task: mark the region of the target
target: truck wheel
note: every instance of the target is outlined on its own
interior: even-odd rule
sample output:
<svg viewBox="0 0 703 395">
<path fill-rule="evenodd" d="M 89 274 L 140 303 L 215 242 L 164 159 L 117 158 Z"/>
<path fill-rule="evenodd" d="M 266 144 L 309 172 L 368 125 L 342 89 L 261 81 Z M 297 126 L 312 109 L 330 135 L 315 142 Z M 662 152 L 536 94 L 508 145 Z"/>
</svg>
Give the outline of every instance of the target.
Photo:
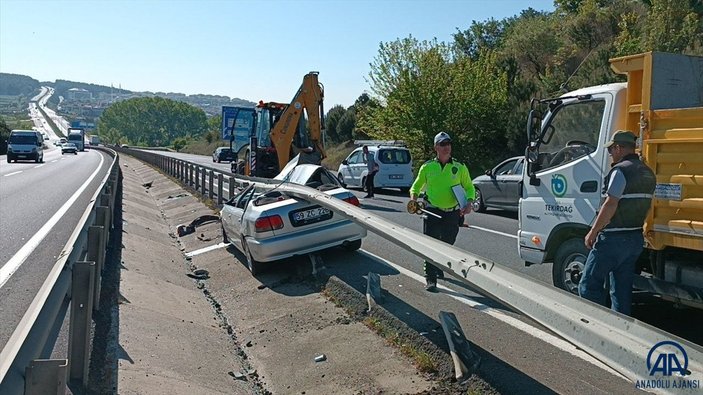
<svg viewBox="0 0 703 395">
<path fill-rule="evenodd" d="M 242 237 L 242 246 L 243 252 L 246 257 L 247 261 L 247 265 L 252 275 L 255 276 L 261 272 L 261 268 L 262 264 L 254 259 L 249 249 L 246 241 L 244 237 Z"/>
<path fill-rule="evenodd" d="M 557 287 L 572 293 L 578 295 L 578 287 L 589 251 L 585 246 L 583 239 L 576 238 L 572 238 L 563 243 L 556 252 L 552 270 L 553 284 Z"/>
<path fill-rule="evenodd" d="M 486 211 L 486 207 L 482 197 L 481 191 L 477 188 L 475 190 L 475 198 L 472 204 L 472 210 L 476 212 L 482 213 Z"/>
</svg>

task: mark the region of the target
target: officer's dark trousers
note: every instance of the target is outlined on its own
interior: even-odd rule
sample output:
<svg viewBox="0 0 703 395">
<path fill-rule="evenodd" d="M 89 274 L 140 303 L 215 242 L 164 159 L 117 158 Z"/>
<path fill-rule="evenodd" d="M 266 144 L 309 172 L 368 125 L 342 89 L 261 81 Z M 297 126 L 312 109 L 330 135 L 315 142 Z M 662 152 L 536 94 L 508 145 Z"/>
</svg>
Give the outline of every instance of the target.
<svg viewBox="0 0 703 395">
<path fill-rule="evenodd" d="M 450 212 L 446 212 L 431 208 L 426 209 L 441 216 L 441 219 L 428 214 L 424 214 L 423 229 L 423 233 L 432 237 L 443 241 L 450 244 L 454 244 L 459 230 L 459 222 L 461 218 L 459 214 L 459 210 L 455 210 Z M 427 280 L 435 281 L 441 270 L 425 260 L 424 265 L 425 276 Z"/>
</svg>

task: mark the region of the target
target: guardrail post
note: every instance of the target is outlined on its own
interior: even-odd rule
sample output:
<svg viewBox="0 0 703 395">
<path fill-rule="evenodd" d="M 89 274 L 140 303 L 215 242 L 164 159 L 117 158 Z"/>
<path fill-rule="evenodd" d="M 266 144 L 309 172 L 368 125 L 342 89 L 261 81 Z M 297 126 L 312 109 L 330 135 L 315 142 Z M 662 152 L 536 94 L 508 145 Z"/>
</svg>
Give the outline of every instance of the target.
<svg viewBox="0 0 703 395">
<path fill-rule="evenodd" d="M 66 377 L 68 362 L 66 359 L 36 359 L 31 362 L 29 366 L 25 368 L 25 382 L 24 395 L 63 394 L 66 392 Z"/>
<path fill-rule="evenodd" d="M 199 178 L 200 173 L 200 169 L 198 165 L 195 165 L 194 168 L 194 176 L 195 186 L 195 190 L 198 191 L 200 187 L 200 176 Z"/>
<path fill-rule="evenodd" d="M 204 198 L 205 196 L 205 191 L 206 187 L 205 183 L 207 174 L 206 173 L 206 169 L 203 167 L 200 172 L 201 174 L 201 179 L 202 187 L 201 194 Z"/>
<path fill-rule="evenodd" d="M 69 347 L 68 351 L 69 369 L 69 380 L 79 380 L 83 388 L 87 388 L 88 380 L 89 356 L 90 346 L 89 348 L 93 303 L 95 262 L 82 262 L 75 262 L 72 268 L 71 299 L 71 305 L 69 331 Z"/>
<path fill-rule="evenodd" d="M 95 289 L 93 301 L 93 309 L 98 311 L 100 307 L 99 303 L 101 290 L 101 275 L 104 265 L 106 238 L 105 226 L 90 226 L 88 230 L 88 246 L 87 261 L 95 262 L 95 269 L 94 273 Z"/>
<path fill-rule="evenodd" d="M 223 192 L 224 186 L 223 184 L 224 178 L 222 173 L 218 173 L 218 184 L 217 195 L 218 197 L 217 202 L 218 200 L 218 205 L 222 205 L 223 199 Z"/>
<path fill-rule="evenodd" d="M 187 167 L 188 179 L 188 183 L 187 183 L 190 187 L 194 186 L 194 179 L 193 175 L 194 171 L 194 165 L 190 164 L 188 164 Z"/>
<path fill-rule="evenodd" d="M 229 185 L 229 191 L 228 200 L 230 199 L 234 196 L 235 186 L 234 177 L 228 177 Z"/>
<path fill-rule="evenodd" d="M 105 217 L 105 221 L 99 225 L 104 225 L 107 229 L 112 229 L 112 214 L 110 206 L 111 200 L 109 195 L 101 195 L 97 213 L 99 219 L 101 214 L 100 207 L 105 207 L 105 213 L 103 214 Z"/>
<path fill-rule="evenodd" d="M 209 169 L 208 174 L 209 181 L 208 186 L 208 197 L 211 201 L 213 199 L 214 191 L 213 192 L 214 186 L 214 171 Z M 205 174 L 205 170 L 204 168 L 204 172 Z"/>
</svg>

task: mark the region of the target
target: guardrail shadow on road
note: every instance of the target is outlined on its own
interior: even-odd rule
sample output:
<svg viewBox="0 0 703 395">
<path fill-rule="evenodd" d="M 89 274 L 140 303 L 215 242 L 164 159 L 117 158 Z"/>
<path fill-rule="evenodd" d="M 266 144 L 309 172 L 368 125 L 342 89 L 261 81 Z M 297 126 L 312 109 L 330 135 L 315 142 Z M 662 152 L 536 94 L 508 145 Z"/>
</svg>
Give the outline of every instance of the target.
<svg viewBox="0 0 703 395">
<path fill-rule="evenodd" d="M 533 378 L 517 369 L 487 350 L 478 346 L 473 341 L 471 332 L 466 332 L 467 337 L 472 343 L 472 349 L 480 355 L 482 362 L 475 374 L 501 393 L 516 393 L 549 394 L 554 392 Z M 382 304 L 374 308 L 381 308 L 391 316 L 414 332 L 420 334 L 440 350 L 447 362 L 438 367 L 450 368 L 449 372 L 439 372 L 440 375 L 453 377 L 454 373 L 449 355 L 449 346 L 437 316 L 431 317 L 384 289 L 382 293 L 384 300 Z M 325 251 L 322 255 L 325 262 L 327 276 L 333 276 L 350 288 L 358 292 L 358 304 L 366 305 L 366 277 L 370 271 L 385 276 L 399 275 L 398 271 L 372 258 L 358 253 L 354 260 L 354 264 L 348 264 L 345 259 L 333 259 L 331 251 Z M 320 278 L 321 283 L 327 283 L 326 278 Z M 358 313 L 361 318 L 366 316 L 362 313 Z M 387 326 L 396 327 L 392 323 Z M 423 287 L 418 283 L 418 288 Z M 378 319 L 378 314 L 373 317 Z M 360 260 L 358 255 L 363 256 Z"/>
</svg>

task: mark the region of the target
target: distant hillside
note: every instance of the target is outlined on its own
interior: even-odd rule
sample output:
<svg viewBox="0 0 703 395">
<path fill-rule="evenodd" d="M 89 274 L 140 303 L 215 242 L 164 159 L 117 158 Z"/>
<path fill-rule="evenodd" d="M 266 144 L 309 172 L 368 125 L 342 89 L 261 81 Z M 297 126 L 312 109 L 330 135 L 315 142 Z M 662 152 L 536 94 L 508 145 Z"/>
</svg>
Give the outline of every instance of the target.
<svg viewBox="0 0 703 395">
<path fill-rule="evenodd" d="M 81 89 L 90 92 L 90 98 L 82 98 L 81 103 L 89 105 L 104 107 L 114 100 L 122 100 L 135 97 L 160 97 L 185 102 L 201 109 L 210 115 L 220 115 L 222 106 L 254 106 L 256 102 L 238 98 L 231 98 L 227 96 L 202 94 L 189 95 L 171 92 L 138 92 L 107 86 L 59 79 L 54 82 L 40 82 L 28 76 L 4 73 L 0 73 L 0 96 L 30 96 L 44 84 L 55 88 L 55 93 L 48 102 L 50 107 L 56 108 L 59 103 L 59 96 L 69 101 L 68 90 L 73 89 Z"/>
<path fill-rule="evenodd" d="M 127 90 L 106 86 L 87 83 L 77 82 L 65 80 L 56 80 L 56 82 L 52 85 L 59 96 L 67 97 L 67 91 L 73 88 L 84 89 L 91 92 L 95 97 L 100 93 L 129 94 L 134 92 Z"/>
<path fill-rule="evenodd" d="M 40 82 L 30 77 L 22 75 L 6 73 L 0 73 L 0 95 L 9 96 L 28 96 L 32 95 L 34 91 L 40 88 Z"/>
</svg>

